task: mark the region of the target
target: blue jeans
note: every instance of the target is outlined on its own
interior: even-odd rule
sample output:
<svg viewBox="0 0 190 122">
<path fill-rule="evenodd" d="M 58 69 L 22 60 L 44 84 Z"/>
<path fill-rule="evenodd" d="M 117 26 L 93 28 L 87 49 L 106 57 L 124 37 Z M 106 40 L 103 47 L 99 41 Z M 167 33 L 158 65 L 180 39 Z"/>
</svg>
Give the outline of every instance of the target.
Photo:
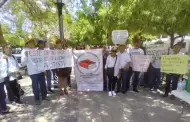
<svg viewBox="0 0 190 122">
<path fill-rule="evenodd" d="M 151 65 L 153 64 L 150 64 L 149 74 L 149 78 L 148 83 L 149 83 L 149 87 L 151 90 L 154 86 L 155 89 L 159 89 L 161 84 L 161 73 L 159 68 L 155 68 Z"/>
<path fill-rule="evenodd" d="M 40 92 L 42 96 L 42 99 L 45 99 L 47 95 L 46 83 L 45 82 L 45 77 L 44 73 L 40 73 L 38 74 L 30 75 L 30 77 L 32 81 L 32 87 L 35 101 L 36 100 L 40 100 Z"/>
<path fill-rule="evenodd" d="M 0 112 L 1 114 L 3 110 L 4 111 L 7 109 L 5 99 L 6 99 L 6 95 L 4 89 L 4 82 L 2 83 L 0 83 Z"/>
<path fill-rule="evenodd" d="M 52 75 L 51 70 L 47 70 L 46 72 L 47 74 L 46 75 L 47 87 L 49 89 L 51 89 L 51 83 Z"/>
</svg>

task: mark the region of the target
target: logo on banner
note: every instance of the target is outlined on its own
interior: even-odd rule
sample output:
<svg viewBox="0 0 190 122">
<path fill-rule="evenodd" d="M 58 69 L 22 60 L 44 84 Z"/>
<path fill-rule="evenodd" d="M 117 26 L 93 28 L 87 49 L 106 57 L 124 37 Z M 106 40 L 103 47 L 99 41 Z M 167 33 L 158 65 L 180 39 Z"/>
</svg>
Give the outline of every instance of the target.
<svg viewBox="0 0 190 122">
<path fill-rule="evenodd" d="M 83 54 L 79 56 L 77 61 L 76 64 L 77 62 L 77 67 L 78 71 L 79 71 L 84 74 L 92 74 L 96 72 L 96 70 L 97 72 L 100 66 L 100 63 L 97 55 L 96 55 L 92 53 L 88 52 L 88 53 Z"/>
</svg>

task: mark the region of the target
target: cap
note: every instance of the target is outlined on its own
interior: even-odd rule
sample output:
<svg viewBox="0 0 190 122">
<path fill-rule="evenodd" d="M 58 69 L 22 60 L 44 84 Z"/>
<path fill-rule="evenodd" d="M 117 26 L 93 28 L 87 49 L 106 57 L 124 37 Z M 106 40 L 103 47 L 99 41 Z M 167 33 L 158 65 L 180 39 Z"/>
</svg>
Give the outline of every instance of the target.
<svg viewBox="0 0 190 122">
<path fill-rule="evenodd" d="M 42 40 L 38 40 L 37 43 L 40 44 L 46 43 L 46 41 Z"/>
</svg>

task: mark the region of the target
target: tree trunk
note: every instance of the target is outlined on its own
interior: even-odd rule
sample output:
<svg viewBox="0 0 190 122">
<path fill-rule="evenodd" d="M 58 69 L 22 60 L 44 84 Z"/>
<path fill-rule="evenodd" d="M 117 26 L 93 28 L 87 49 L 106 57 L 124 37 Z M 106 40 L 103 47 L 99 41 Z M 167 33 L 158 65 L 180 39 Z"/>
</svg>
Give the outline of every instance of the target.
<svg viewBox="0 0 190 122">
<path fill-rule="evenodd" d="M 1 23 L 0 25 L 0 45 L 2 45 L 6 43 L 3 36 L 3 32 L 1 27 Z"/>
<path fill-rule="evenodd" d="M 175 40 L 174 34 L 170 34 L 169 37 L 170 35 L 170 48 L 173 49 L 174 42 Z"/>
</svg>

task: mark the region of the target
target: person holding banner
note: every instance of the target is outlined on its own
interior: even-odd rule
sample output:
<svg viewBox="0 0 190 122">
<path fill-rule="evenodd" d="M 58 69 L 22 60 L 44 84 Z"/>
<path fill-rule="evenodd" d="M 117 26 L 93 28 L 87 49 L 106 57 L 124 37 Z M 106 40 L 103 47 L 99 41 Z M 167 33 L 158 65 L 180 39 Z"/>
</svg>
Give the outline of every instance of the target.
<svg viewBox="0 0 190 122">
<path fill-rule="evenodd" d="M 113 48 L 112 48 L 111 53 L 107 58 L 105 66 L 106 72 L 107 75 L 109 80 L 108 84 L 108 88 L 109 92 L 108 91 L 108 96 L 113 96 L 111 95 L 115 96 L 116 95 L 115 90 L 115 86 L 117 79 L 118 73 L 119 75 L 119 71 L 118 62 L 119 64 L 118 59 L 117 55 L 116 57 L 117 49 Z"/>
<path fill-rule="evenodd" d="M 139 76 L 140 72 L 138 71 L 133 71 L 132 66 L 132 62 L 129 68 L 129 70 L 127 76 L 127 89 L 129 89 L 130 81 L 131 77 L 133 74 L 134 72 L 133 85 L 133 91 L 135 92 L 139 92 L 139 90 L 137 88 L 139 80 Z M 140 38 L 137 36 L 136 35 L 133 39 L 133 46 L 135 47 L 131 48 L 128 48 L 128 52 L 131 56 L 134 55 L 144 55 L 144 51 L 140 48 Z"/>
<path fill-rule="evenodd" d="M 59 86 L 59 94 L 62 95 L 63 95 L 62 86 L 63 85 L 64 90 L 64 94 L 68 95 L 67 84 L 68 81 L 67 81 L 70 74 L 70 67 L 66 67 L 68 68 L 61 68 L 57 69 L 58 82 Z M 56 49 L 63 50 L 64 48 L 63 41 L 59 39 L 57 40 L 56 41 Z"/>
<path fill-rule="evenodd" d="M 127 54 L 129 53 L 125 51 L 125 47 L 126 49 L 125 45 L 121 45 L 119 46 L 119 50 L 120 52 L 118 54 L 118 58 L 120 66 L 119 64 L 119 67 L 120 71 L 118 77 L 119 79 L 117 83 L 117 89 L 116 93 L 119 93 L 121 91 L 124 95 L 129 89 L 129 83 L 125 82 L 127 81 L 128 72 L 129 70 L 129 66 L 131 62 L 131 58 L 129 54 Z"/>
<path fill-rule="evenodd" d="M 7 69 L 6 65 L 6 61 L 1 54 L 0 59 L 0 68 L 1 66 L 0 71 L 0 116 L 1 114 L 5 114 L 9 113 L 9 111 L 7 107 L 5 99 L 6 99 L 6 96 L 4 88 L 4 83 L 5 85 L 4 80 L 7 76 L 7 74 L 6 69 L 7 71 L 6 67 Z"/>
<path fill-rule="evenodd" d="M 28 40 L 25 44 L 27 48 L 23 54 L 21 58 L 21 60 L 22 64 L 27 66 L 28 73 L 32 81 L 32 87 L 34 95 L 35 104 L 38 105 L 42 104 L 41 103 L 40 98 L 40 94 L 41 92 L 42 100 L 42 101 L 45 100 L 49 101 L 50 100 L 47 96 L 47 92 L 45 80 L 45 76 L 44 71 L 39 71 L 38 69 L 38 65 L 37 67 L 31 58 L 30 56 L 29 58 L 29 51 L 31 52 L 32 50 L 36 50 L 35 45 L 35 40 L 33 39 L 29 39 L 31 40 Z"/>
<path fill-rule="evenodd" d="M 166 80 L 165 95 L 164 93 L 163 97 L 168 97 L 168 95 L 171 91 L 171 89 L 174 90 L 177 90 L 178 81 L 179 81 L 181 75 L 179 74 L 167 74 L 166 76 Z M 181 44 L 179 43 L 178 43 L 174 45 L 173 48 L 173 55 L 184 55 L 184 53 L 180 52 L 181 48 Z M 171 84 L 172 84 L 172 88 L 171 88 Z M 172 97 L 173 98 L 174 98 L 173 94 Z"/>
</svg>

